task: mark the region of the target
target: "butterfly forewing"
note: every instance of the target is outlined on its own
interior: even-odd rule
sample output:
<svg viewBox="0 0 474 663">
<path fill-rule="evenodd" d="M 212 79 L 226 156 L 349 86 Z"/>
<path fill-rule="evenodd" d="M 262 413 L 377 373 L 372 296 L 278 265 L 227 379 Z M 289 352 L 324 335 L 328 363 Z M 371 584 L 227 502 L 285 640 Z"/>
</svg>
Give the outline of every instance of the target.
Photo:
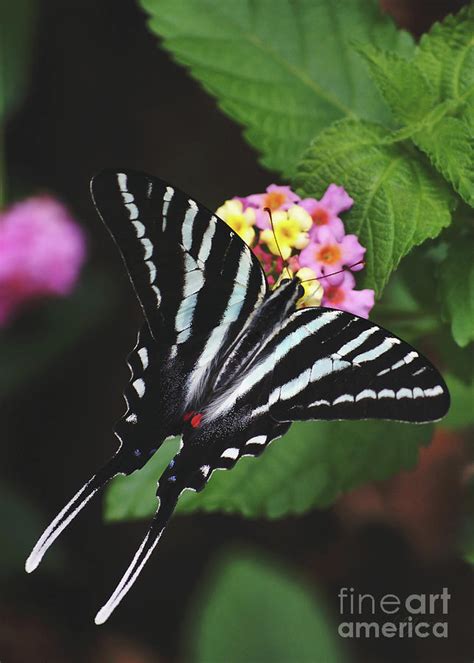
<svg viewBox="0 0 474 663">
<path fill-rule="evenodd" d="M 233 329 L 240 329 L 251 311 L 262 299 L 266 291 L 266 284 L 262 269 L 251 251 L 233 231 L 208 210 L 175 188 L 155 178 L 133 172 L 105 171 L 93 179 L 91 189 L 96 207 L 119 248 L 153 335 L 160 335 L 160 341 L 180 345 L 189 340 L 207 336 L 221 324 L 234 325 Z"/>
<path fill-rule="evenodd" d="M 217 364 L 265 296 L 266 284 L 262 269 L 251 251 L 233 231 L 208 210 L 175 188 L 155 178 L 128 171 L 105 171 L 93 179 L 91 187 L 93 198 L 101 217 L 118 245 L 147 320 L 148 331 L 141 334 L 149 340 L 147 344 L 140 342 L 129 360 L 133 367 L 131 384 L 126 396 L 130 408 L 116 430 L 126 445 L 132 437 L 133 454 L 137 457 L 144 448 L 155 450 L 164 436 L 181 432 L 182 415 L 205 391 L 210 374 L 209 367 Z"/>
</svg>

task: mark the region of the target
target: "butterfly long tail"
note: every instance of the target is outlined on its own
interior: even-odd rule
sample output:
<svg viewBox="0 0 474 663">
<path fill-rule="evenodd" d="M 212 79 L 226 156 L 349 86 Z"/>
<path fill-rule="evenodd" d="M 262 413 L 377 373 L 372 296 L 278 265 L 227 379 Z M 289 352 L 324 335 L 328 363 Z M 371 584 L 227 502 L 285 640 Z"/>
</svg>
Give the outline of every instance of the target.
<svg viewBox="0 0 474 663">
<path fill-rule="evenodd" d="M 29 574 L 37 568 L 46 552 L 62 532 L 97 492 L 102 488 L 115 476 L 121 472 L 121 455 L 119 451 L 94 475 L 88 480 L 54 519 L 43 533 L 37 542 L 25 563 L 25 569 Z"/>
<path fill-rule="evenodd" d="M 133 559 L 110 598 L 98 612 L 95 618 L 95 623 L 99 625 L 105 622 L 131 588 L 158 543 L 163 532 L 176 506 L 179 497 L 179 493 L 176 489 L 171 492 L 168 491 L 160 496 L 160 491 L 158 492 L 160 503 L 147 532 Z"/>
</svg>

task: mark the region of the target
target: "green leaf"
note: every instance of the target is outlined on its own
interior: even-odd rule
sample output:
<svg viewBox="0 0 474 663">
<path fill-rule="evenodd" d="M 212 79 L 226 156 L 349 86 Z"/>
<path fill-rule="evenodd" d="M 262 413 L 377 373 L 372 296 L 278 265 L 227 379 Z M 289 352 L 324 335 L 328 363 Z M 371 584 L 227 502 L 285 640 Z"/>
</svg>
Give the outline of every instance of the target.
<svg viewBox="0 0 474 663">
<path fill-rule="evenodd" d="M 205 590 L 200 593 L 195 601 L 189 622 L 190 635 L 184 639 L 191 642 L 190 651 L 185 653 L 185 659 L 197 663 L 287 663 L 291 661 L 296 663 L 339 663 L 344 660 L 341 646 L 337 636 L 337 625 L 329 623 L 324 609 L 303 585 L 290 577 L 268 560 L 255 558 L 253 553 L 252 558 L 234 555 L 221 562 Z"/>
<path fill-rule="evenodd" d="M 380 325 L 390 330 L 408 342 L 416 346 L 420 340 L 439 328 L 440 322 L 437 316 L 425 307 L 419 304 L 408 287 L 405 279 L 401 278 L 399 269 L 390 280 L 382 299 L 375 309 L 371 318 Z"/>
<path fill-rule="evenodd" d="M 450 323 L 453 337 L 459 346 L 464 347 L 474 339 L 474 243 L 470 237 L 460 237 L 450 245 L 447 257 L 440 269 L 440 288 L 444 306 L 443 311 Z"/>
<path fill-rule="evenodd" d="M 397 30 L 388 16 L 381 14 L 377 3 L 373 0 L 333 0 L 329 2 L 274 0 L 241 0 L 235 3 L 210 0 L 141 0 L 142 7 L 151 14 L 150 29 L 162 38 L 164 46 L 178 62 L 189 67 L 191 74 L 216 98 L 222 110 L 245 127 L 245 137 L 261 153 L 263 165 L 288 175 L 292 173 L 299 158 L 311 139 L 322 129 L 337 119 L 358 115 L 366 119 L 389 122 L 389 115 L 359 56 L 350 44 L 352 40 L 366 41 L 407 55 L 413 51 L 413 41 L 407 33 Z"/>
<path fill-rule="evenodd" d="M 439 358 L 439 365 L 448 367 L 451 374 L 461 381 L 464 385 L 468 385 L 474 382 L 474 364 L 472 350 L 469 346 L 462 348 L 454 341 L 450 328 L 446 325 L 440 325 L 436 333 L 430 335 L 429 343 L 435 357 Z"/>
<path fill-rule="evenodd" d="M 178 450 L 179 446 L 179 438 L 173 438 L 165 441 L 160 449 L 146 465 L 140 471 L 127 476 L 119 476 L 114 479 L 106 491 L 104 505 L 104 515 L 107 520 L 111 521 L 146 518 L 156 510 L 157 504 L 156 491 L 158 479 Z"/>
<path fill-rule="evenodd" d="M 15 106 L 20 102 L 25 91 L 27 81 L 34 22 L 36 15 L 37 5 L 36 0 L 15 0 L 15 2 L 0 2 L 0 123 L 4 120 L 5 116 L 14 110 Z"/>
<path fill-rule="evenodd" d="M 433 125 L 414 134 L 413 139 L 416 145 L 427 154 L 436 168 L 452 185 L 467 204 L 474 207 L 474 136 L 472 128 L 465 118 L 449 117 L 442 117 Z"/>
<path fill-rule="evenodd" d="M 435 23 L 429 32 L 422 37 L 416 52 L 416 61 L 434 88 L 439 102 L 449 99 L 464 101 L 471 99 L 474 94 L 474 43 L 473 39 L 474 29 L 474 4 L 470 3 L 456 15 L 450 15 L 441 23 Z"/>
<path fill-rule="evenodd" d="M 365 58 L 369 65 L 371 75 L 388 104 L 396 118 L 405 124 L 419 121 L 432 110 L 436 100 L 435 92 L 420 68 L 414 62 L 400 56 L 396 53 L 389 52 L 374 48 L 372 45 L 362 45 L 358 47 L 358 52 Z"/>
<path fill-rule="evenodd" d="M 271 445 L 259 459 L 243 457 L 232 471 L 215 471 L 204 491 L 197 493 L 185 492 L 179 502 L 177 511 L 182 514 L 200 511 L 238 513 L 248 517 L 262 517 L 276 518 L 291 514 L 302 514 L 313 508 L 321 508 L 329 505 L 343 492 L 365 482 L 384 479 L 403 469 L 411 467 L 416 463 L 419 446 L 431 440 L 432 427 L 389 422 L 366 421 L 362 422 L 335 422 L 295 423 L 284 437 Z M 169 447 L 160 450 L 142 471 L 131 476 L 116 478 L 107 492 L 105 516 L 109 519 L 128 519 L 152 515 L 156 506 L 155 492 L 157 479 L 171 457 Z"/>
<path fill-rule="evenodd" d="M 447 415 L 442 421 L 442 426 L 451 429 L 459 429 L 474 425 L 474 382 L 466 384 L 451 374 L 444 375 L 451 397 L 451 404 L 450 409 Z"/>
<path fill-rule="evenodd" d="M 449 16 L 443 23 L 435 25 L 428 34 L 424 35 L 411 61 L 402 58 L 396 53 L 389 53 L 370 46 L 359 48 L 369 64 L 371 74 L 397 120 L 406 125 L 411 125 L 410 135 L 414 143 L 428 155 L 433 164 L 468 204 L 474 207 L 474 134 L 473 130 L 474 74 L 474 5 L 465 8 L 456 16 Z"/>
<path fill-rule="evenodd" d="M 417 158 L 406 142 L 395 142 L 393 138 L 383 127 L 371 123 L 351 120 L 343 120 L 324 131 L 315 139 L 301 160 L 294 182 L 302 195 L 320 197 L 330 181 L 343 186 L 355 200 L 354 208 L 344 217 L 348 231 L 357 235 L 362 245 L 367 247 L 364 286 L 375 289 L 377 296 L 381 295 L 391 273 L 397 266 L 402 258 L 415 246 L 430 238 L 434 238 L 450 223 L 451 217 L 452 196 L 447 186 L 432 170 L 423 158 Z"/>
</svg>

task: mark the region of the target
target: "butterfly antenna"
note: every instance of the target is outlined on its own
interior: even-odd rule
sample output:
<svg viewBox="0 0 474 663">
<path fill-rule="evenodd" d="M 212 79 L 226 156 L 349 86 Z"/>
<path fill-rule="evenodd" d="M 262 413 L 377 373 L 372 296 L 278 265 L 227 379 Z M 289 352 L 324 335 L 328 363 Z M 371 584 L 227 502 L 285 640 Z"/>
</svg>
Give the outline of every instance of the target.
<svg viewBox="0 0 474 663">
<path fill-rule="evenodd" d="M 278 241 L 277 236 L 274 225 L 271 208 L 266 207 L 265 206 L 264 211 L 268 213 L 269 215 L 271 226 L 275 241 L 279 254 L 283 262 L 284 267 L 287 271 L 288 275 L 291 280 L 292 277 L 287 262 L 284 258 L 281 251 Z"/>
<path fill-rule="evenodd" d="M 363 260 L 361 260 L 348 266 L 344 266 L 342 269 L 332 273 L 308 279 L 302 280 L 301 283 L 309 282 L 314 280 L 318 280 L 319 281 L 325 278 L 327 278 L 338 274 L 343 273 L 348 271 L 354 267 L 361 264 L 363 265 L 365 264 Z"/>
<path fill-rule="evenodd" d="M 119 465 L 120 457 L 118 452 L 94 475 L 82 487 L 56 517 L 46 529 L 34 547 L 25 564 L 25 570 L 29 573 L 33 572 L 39 565 L 44 555 L 61 533 L 78 514 L 95 494 L 115 476 L 120 472 Z"/>
</svg>

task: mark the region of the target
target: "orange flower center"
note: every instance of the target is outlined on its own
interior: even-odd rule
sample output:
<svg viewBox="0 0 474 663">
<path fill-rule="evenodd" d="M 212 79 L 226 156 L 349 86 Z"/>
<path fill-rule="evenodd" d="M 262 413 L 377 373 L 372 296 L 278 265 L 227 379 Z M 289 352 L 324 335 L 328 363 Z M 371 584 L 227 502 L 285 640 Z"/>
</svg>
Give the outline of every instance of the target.
<svg viewBox="0 0 474 663">
<path fill-rule="evenodd" d="M 274 211 L 278 209 L 282 205 L 286 202 L 286 196 L 284 193 L 276 192 L 271 192 L 266 194 L 263 207 L 267 207 Z"/>
<path fill-rule="evenodd" d="M 333 304 L 338 305 L 342 303 L 345 299 L 345 295 L 343 289 L 339 287 L 330 286 L 324 289 L 324 294 L 325 298 Z"/>
<path fill-rule="evenodd" d="M 328 265 L 332 265 L 340 261 L 341 257 L 341 251 L 338 245 L 326 245 L 319 249 L 316 253 L 316 259 Z"/>
<path fill-rule="evenodd" d="M 325 209 L 321 208 L 317 208 L 311 215 L 312 218 L 314 223 L 319 226 L 328 224 L 329 219 L 329 215 Z"/>
</svg>

